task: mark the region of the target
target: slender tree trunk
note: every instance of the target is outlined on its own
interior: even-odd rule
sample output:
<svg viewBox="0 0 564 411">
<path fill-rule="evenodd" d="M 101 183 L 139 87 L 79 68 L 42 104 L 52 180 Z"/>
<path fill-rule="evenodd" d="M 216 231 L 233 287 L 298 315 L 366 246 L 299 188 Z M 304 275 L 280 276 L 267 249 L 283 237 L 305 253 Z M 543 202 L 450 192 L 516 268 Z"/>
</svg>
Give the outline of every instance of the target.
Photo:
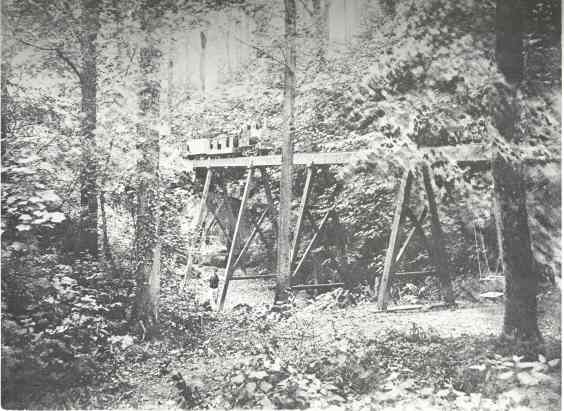
<svg viewBox="0 0 564 411">
<path fill-rule="evenodd" d="M 505 275 L 505 309 L 503 333 L 529 339 L 541 339 L 537 323 L 537 306 L 536 297 L 538 285 L 538 276 L 533 269 L 533 260 L 527 214 L 523 164 L 496 153 L 492 166 L 492 171 L 494 182 L 496 221 L 499 247 Z M 496 58 L 498 66 L 507 83 L 497 85 L 499 101 L 495 105 L 495 118 L 496 126 L 502 136 L 507 142 L 516 143 L 521 139 L 516 124 L 518 117 L 517 95 L 523 76 L 524 68 L 523 58 L 524 16 L 522 0 L 497 0 L 496 19 Z"/>
<path fill-rule="evenodd" d="M 0 146 L 1 150 L 1 156 L 3 160 L 6 155 L 8 148 L 8 107 L 9 101 L 7 84 L 8 86 L 9 68 L 8 63 L 2 63 L 1 66 L 1 117 L 0 121 L 1 123 L 1 142 Z"/>
<path fill-rule="evenodd" d="M 318 71 L 322 69 L 326 63 L 326 55 L 325 57 L 327 42 L 327 23 L 329 4 L 327 3 L 322 7 L 322 0 L 312 0 L 313 11 L 314 15 L 317 46 L 316 56 L 317 64 L 317 69 Z"/>
<path fill-rule="evenodd" d="M 100 201 L 100 208 L 102 224 L 102 232 L 104 255 L 105 259 L 109 264 L 112 271 L 112 275 L 117 278 L 118 272 L 113 255 L 110 244 L 108 235 L 107 224 L 107 220 L 105 210 L 105 192 L 101 190 L 99 199 Z"/>
<path fill-rule="evenodd" d="M 283 302 L 287 300 L 287 290 L 290 285 L 290 276 L 291 272 L 290 261 L 290 226 L 292 191 L 293 145 L 294 135 L 294 120 L 296 85 L 295 73 L 296 61 L 295 39 L 296 35 L 296 5 L 295 0 L 285 0 L 285 25 L 286 59 L 284 70 L 284 128 L 283 133 L 280 190 L 280 201 L 278 247 L 277 265 L 278 271 L 276 294 L 276 299 Z"/>
<path fill-rule="evenodd" d="M 200 54 L 200 80 L 202 93 L 205 94 L 206 88 L 206 54 L 207 38 L 205 32 L 201 31 L 200 34 L 200 41 L 201 45 Z"/>
<path fill-rule="evenodd" d="M 158 79 L 161 54 L 151 38 L 151 33 L 147 33 L 148 45 L 140 50 L 139 63 L 142 76 L 141 90 L 139 94 L 140 113 L 142 118 L 137 128 L 138 138 L 138 148 L 141 153 L 141 158 L 137 164 L 139 180 L 137 195 L 137 201 L 136 242 L 135 246 L 137 290 L 134 317 L 142 326 L 145 336 L 151 338 L 159 334 L 159 324 L 158 317 L 160 290 L 160 258 L 161 248 L 159 232 L 159 135 L 155 128 L 159 115 L 160 84 Z"/>
<path fill-rule="evenodd" d="M 98 215 L 98 209 L 96 145 L 96 135 L 97 113 L 96 108 L 97 76 L 96 43 L 98 28 L 99 12 L 97 0 L 82 0 L 82 15 L 81 19 L 82 25 L 81 48 L 82 70 L 80 78 L 82 99 L 81 104 L 82 115 L 81 120 L 82 168 L 80 178 L 81 187 L 80 194 L 81 213 L 80 218 L 80 229 L 78 245 L 78 252 L 85 252 L 96 258 L 98 254 L 98 233 L 97 229 Z"/>
<path fill-rule="evenodd" d="M 167 72 L 167 112 L 169 125 L 172 130 L 172 118 L 174 90 L 174 60 L 175 56 L 176 42 L 174 39 L 170 39 L 169 42 L 168 63 Z"/>
</svg>

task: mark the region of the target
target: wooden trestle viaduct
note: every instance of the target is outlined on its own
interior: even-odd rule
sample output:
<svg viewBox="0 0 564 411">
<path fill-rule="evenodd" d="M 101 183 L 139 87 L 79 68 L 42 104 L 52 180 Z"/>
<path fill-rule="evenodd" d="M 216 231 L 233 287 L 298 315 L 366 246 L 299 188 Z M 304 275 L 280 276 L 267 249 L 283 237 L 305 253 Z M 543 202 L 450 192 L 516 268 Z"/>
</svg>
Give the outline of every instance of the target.
<svg viewBox="0 0 564 411">
<path fill-rule="evenodd" d="M 387 308 L 391 281 L 395 279 L 431 276 L 437 276 L 440 282 L 441 294 L 445 304 L 454 304 L 454 299 L 443 235 L 432 183 L 432 173 L 429 166 L 418 164 L 404 172 L 395 204 L 395 210 L 382 274 L 377 291 L 378 295 L 378 308 L 384 312 Z M 281 155 L 267 155 L 265 156 L 220 158 L 192 160 L 192 165 L 195 170 L 206 170 L 205 182 L 194 226 L 194 237 L 191 242 L 196 245 L 201 241 L 204 222 L 209 204 L 210 190 L 216 170 L 227 168 L 246 168 L 246 180 L 228 253 L 223 284 L 220 295 L 219 310 L 223 310 L 230 282 L 240 280 L 274 279 L 278 274 L 264 275 L 234 275 L 236 269 L 239 268 L 255 236 L 261 232 L 261 225 L 268 213 L 274 222 L 276 212 L 273 198 L 267 177 L 266 167 L 281 167 Z M 290 249 L 292 290 L 319 289 L 343 286 L 347 281 L 325 284 L 318 284 L 317 273 L 320 269 L 320 263 L 312 252 L 330 221 L 339 226 L 334 204 L 325 210 L 318 225 L 309 210 L 311 189 L 316 170 L 326 166 L 353 163 L 366 153 L 365 151 L 351 152 L 313 153 L 295 153 L 293 157 L 293 166 L 307 167 L 307 174 Z M 421 149 L 425 151 L 436 150 L 459 165 L 486 168 L 490 165 L 491 155 L 485 146 L 471 144 L 467 145 Z M 413 272 L 396 272 L 395 268 L 406 250 L 407 246 L 414 235 L 418 235 L 428 252 L 435 269 L 431 271 Z M 251 186 L 258 181 L 264 191 L 267 204 L 241 248 L 237 251 L 237 243 L 243 241 L 241 237 L 241 227 L 251 193 Z M 419 168 L 423 183 L 427 204 L 418 215 L 409 207 L 409 200 L 414 184 L 414 168 Z M 294 284 L 298 274 L 309 257 L 313 265 L 313 284 Z M 297 259 L 304 226 L 304 218 L 308 220 L 314 231 L 299 260 Z M 195 253 L 189 252 L 184 284 L 191 272 Z M 401 229 L 408 219 L 411 227 L 400 246 Z M 423 224 L 426 218 L 430 219 L 430 236 L 423 230 Z M 255 176 L 258 170 L 260 179 Z"/>
</svg>

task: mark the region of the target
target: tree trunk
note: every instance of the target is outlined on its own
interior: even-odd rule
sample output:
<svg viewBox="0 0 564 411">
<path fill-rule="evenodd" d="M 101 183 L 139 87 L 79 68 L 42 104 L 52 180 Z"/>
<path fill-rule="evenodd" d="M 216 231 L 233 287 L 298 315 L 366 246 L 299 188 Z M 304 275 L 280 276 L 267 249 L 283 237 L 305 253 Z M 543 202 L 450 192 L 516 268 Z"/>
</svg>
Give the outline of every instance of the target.
<svg viewBox="0 0 564 411">
<path fill-rule="evenodd" d="M 205 32 L 201 31 L 200 34 L 200 41 L 201 45 L 200 56 L 200 79 L 202 94 L 206 95 L 205 94 L 206 88 L 206 54 L 207 38 Z"/>
<path fill-rule="evenodd" d="M 158 82 L 159 68 L 161 54 L 157 47 L 150 43 L 154 40 L 148 38 L 148 45 L 140 50 L 139 62 L 142 78 L 141 90 L 139 95 L 141 120 L 137 127 L 138 139 L 138 148 L 141 153 L 141 158 L 136 165 L 139 178 L 137 197 L 137 210 L 135 256 L 137 260 L 135 264 L 137 287 L 134 317 L 142 326 L 145 337 L 151 338 L 159 334 L 158 312 L 160 291 L 160 250 L 159 221 L 159 133 L 153 128 L 159 117 L 160 82 Z"/>
<path fill-rule="evenodd" d="M 96 145 L 96 138 L 95 133 L 97 121 L 96 100 L 97 82 L 96 42 L 97 36 L 99 15 L 98 2 L 94 0 L 82 0 L 82 12 L 81 21 L 83 30 L 80 41 L 81 49 L 82 69 L 80 78 L 82 99 L 81 104 L 82 115 L 81 120 L 81 133 L 82 159 L 80 181 L 81 185 L 80 192 L 80 202 L 81 206 L 79 239 L 78 244 L 78 253 L 85 252 L 96 258 L 98 254 L 98 233 L 97 229 L 98 215 L 98 209 Z"/>
<path fill-rule="evenodd" d="M 105 210 L 105 192 L 101 190 L 99 199 L 100 201 L 100 208 L 102 223 L 102 233 L 103 243 L 104 257 L 107 263 L 109 264 L 112 271 L 112 275 L 117 278 L 118 272 L 112 253 L 107 230 L 107 220 Z"/>
<path fill-rule="evenodd" d="M 319 71 L 326 65 L 326 49 L 328 38 L 327 27 L 327 23 L 329 8 L 329 4 L 327 1 L 322 8 L 322 0 L 312 0 L 313 11 L 313 15 L 315 22 L 315 35 L 317 43 L 316 57 L 317 71 Z"/>
<path fill-rule="evenodd" d="M 295 0 L 285 0 L 285 25 L 286 59 L 284 70 L 284 125 L 282 147 L 282 154 L 280 184 L 280 201 L 278 247 L 278 253 L 277 260 L 278 272 L 276 292 L 276 300 L 284 302 L 288 299 L 287 290 L 290 285 L 290 226 L 292 191 L 292 178 L 294 127 L 294 117 L 296 85 L 295 73 L 296 61 L 295 39 L 296 35 L 296 7 Z"/>
<path fill-rule="evenodd" d="M 503 333 L 527 339 L 541 339 L 537 323 L 537 306 L 536 297 L 538 285 L 538 276 L 533 270 L 533 261 L 526 205 L 526 196 L 523 165 L 496 152 L 492 166 L 494 185 L 496 223 L 499 249 L 505 275 L 505 309 Z M 499 69 L 506 79 L 506 83 L 497 85 L 499 99 L 495 106 L 495 123 L 502 137 L 509 143 L 516 143 L 521 139 L 516 124 L 518 118 L 517 93 L 523 77 L 523 53 L 524 17 L 521 1 L 511 0 L 497 0 L 496 19 L 496 58 Z"/>
<path fill-rule="evenodd" d="M 1 63 L 1 104 L 1 120 L 0 118 L 1 126 L 1 142 L 0 146 L 2 159 L 6 159 L 5 158 L 8 148 L 8 106 L 9 102 L 7 85 L 8 84 L 9 68 L 8 63 Z"/>
</svg>

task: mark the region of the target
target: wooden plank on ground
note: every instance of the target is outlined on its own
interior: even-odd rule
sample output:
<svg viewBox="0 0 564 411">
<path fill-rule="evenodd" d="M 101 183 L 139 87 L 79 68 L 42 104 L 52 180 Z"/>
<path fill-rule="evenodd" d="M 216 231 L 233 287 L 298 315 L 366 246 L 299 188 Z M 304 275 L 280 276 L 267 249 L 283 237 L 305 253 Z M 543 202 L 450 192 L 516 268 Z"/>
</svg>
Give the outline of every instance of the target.
<svg viewBox="0 0 564 411">
<path fill-rule="evenodd" d="M 428 310 L 436 308 L 445 307 L 449 307 L 450 305 L 443 302 L 438 303 L 426 304 L 416 304 L 406 305 L 391 307 L 385 310 L 378 310 L 370 311 L 373 313 L 389 313 L 405 311 L 420 310 Z"/>
<path fill-rule="evenodd" d="M 400 225 L 404 217 L 406 209 L 408 208 L 409 197 L 413 178 L 413 174 L 410 170 L 406 170 L 401 182 L 400 187 L 396 201 L 395 209 L 389 241 L 384 263 L 384 267 L 378 290 L 378 308 L 381 310 L 385 310 L 387 305 L 387 299 L 390 283 L 389 279 L 394 263 L 394 258 L 398 244 Z"/>
<path fill-rule="evenodd" d="M 323 289 L 332 288 L 343 287 L 344 283 L 340 282 L 339 283 L 317 284 L 305 284 L 290 286 L 294 290 L 298 290 L 317 289 Z"/>
<path fill-rule="evenodd" d="M 229 283 L 233 272 L 232 265 L 235 253 L 237 241 L 245 210 L 245 209 L 251 186 L 254 169 L 250 166 L 248 169 L 248 173 L 244 191 L 242 198 L 233 236 L 225 270 L 225 277 L 220 300 L 219 311 L 223 309 Z"/>
</svg>

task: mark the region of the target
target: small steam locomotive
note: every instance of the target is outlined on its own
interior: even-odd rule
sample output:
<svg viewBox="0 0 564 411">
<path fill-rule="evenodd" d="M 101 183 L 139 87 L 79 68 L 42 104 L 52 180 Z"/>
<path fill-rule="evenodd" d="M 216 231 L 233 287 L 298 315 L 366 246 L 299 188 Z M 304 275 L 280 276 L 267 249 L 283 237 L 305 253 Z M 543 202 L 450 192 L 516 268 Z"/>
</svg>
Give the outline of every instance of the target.
<svg viewBox="0 0 564 411">
<path fill-rule="evenodd" d="M 254 123 L 250 124 L 240 130 L 238 134 L 217 133 L 209 138 L 205 138 L 191 139 L 187 141 L 185 149 L 186 157 L 190 159 L 213 156 L 216 157 L 240 155 L 259 154 L 269 149 L 262 142 L 266 129 L 265 124 Z"/>
</svg>

